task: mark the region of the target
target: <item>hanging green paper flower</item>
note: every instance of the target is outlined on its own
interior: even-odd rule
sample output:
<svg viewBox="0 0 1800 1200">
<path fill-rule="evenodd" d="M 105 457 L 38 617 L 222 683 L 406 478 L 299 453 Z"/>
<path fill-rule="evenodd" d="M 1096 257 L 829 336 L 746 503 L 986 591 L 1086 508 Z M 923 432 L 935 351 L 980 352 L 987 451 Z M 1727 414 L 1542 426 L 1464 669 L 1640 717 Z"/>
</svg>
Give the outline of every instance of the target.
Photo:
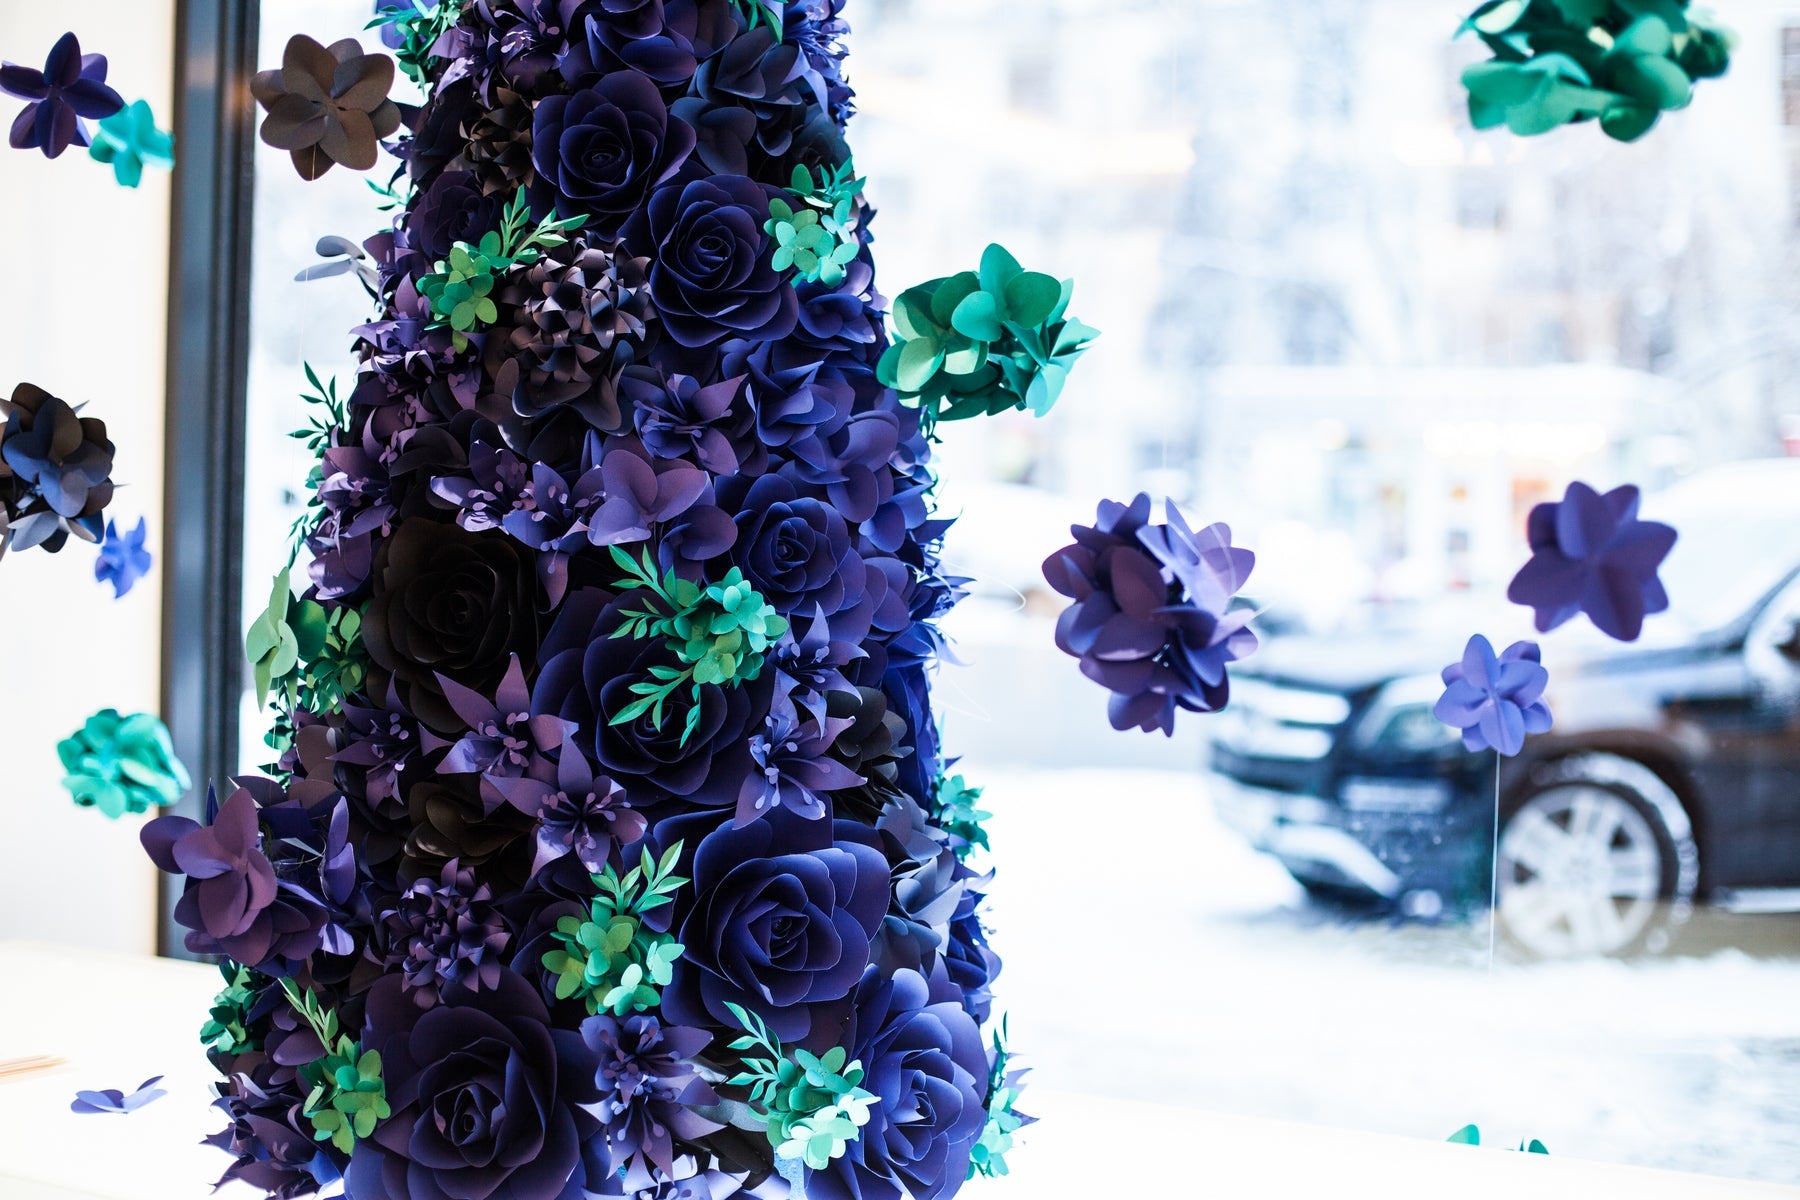
<svg viewBox="0 0 1800 1200">
<path fill-rule="evenodd" d="M 1072 366 L 1100 332 L 1065 315 L 1074 282 L 1027 271 L 1001 245 L 990 245 L 983 256 L 980 270 L 934 280 L 901 293 L 894 305 L 895 340 L 876 366 L 879 380 L 920 408 L 928 424 L 1020 409 L 1041 417 L 1056 403 Z"/>
<path fill-rule="evenodd" d="M 600 893 L 591 901 L 588 919 L 562 917 L 552 935 L 560 948 L 546 952 L 540 961 L 556 980 L 556 999 L 581 998 L 592 1015 L 610 1011 L 615 1017 L 654 1009 L 660 1002 L 660 989 L 671 981 L 673 964 L 686 949 L 669 935 L 649 929 L 642 920 L 646 913 L 670 903 L 676 890 L 689 880 L 672 873 L 683 847 L 679 841 L 657 862 L 645 848 L 641 863 L 621 878 L 610 864 L 593 879 Z"/>
<path fill-rule="evenodd" d="M 110 707 L 93 714 L 80 730 L 58 743 L 57 751 L 66 773 L 62 783 L 78 805 L 97 808 L 111 819 L 175 803 L 190 786 L 190 776 L 175 754 L 169 732 L 158 717 L 144 713 L 123 716 Z"/>
<path fill-rule="evenodd" d="M 138 100 L 116 113 L 99 121 L 89 146 L 89 156 L 95 160 L 113 167 L 116 181 L 124 187 L 135 188 L 139 185 L 145 165 L 168 169 L 173 167 L 173 135 L 156 127 L 152 111 L 147 101 Z"/>
<path fill-rule="evenodd" d="M 1688 0 L 1488 0 L 1465 21 L 1459 32 L 1474 32 L 1494 54 L 1494 59 L 1468 67 L 1463 73 L 1472 123 L 1481 130 L 1503 124 L 1520 136 L 1541 134 L 1559 126 L 1597 119 L 1605 134 L 1628 143 L 1646 134 L 1663 112 L 1685 107 L 1691 100 L 1694 81 L 1725 73 L 1735 35 L 1688 8 Z"/>
</svg>

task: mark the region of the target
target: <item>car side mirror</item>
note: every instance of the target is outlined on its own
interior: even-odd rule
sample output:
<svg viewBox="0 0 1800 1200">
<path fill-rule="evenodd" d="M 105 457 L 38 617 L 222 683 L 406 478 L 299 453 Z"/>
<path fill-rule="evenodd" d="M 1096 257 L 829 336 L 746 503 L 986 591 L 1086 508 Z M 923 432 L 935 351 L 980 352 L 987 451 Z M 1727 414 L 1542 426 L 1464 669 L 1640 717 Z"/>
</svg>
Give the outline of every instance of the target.
<svg viewBox="0 0 1800 1200">
<path fill-rule="evenodd" d="M 1800 614 L 1789 619 L 1789 627 L 1785 638 L 1776 645 L 1775 649 L 1786 659 L 1791 662 L 1800 663 Z"/>
</svg>

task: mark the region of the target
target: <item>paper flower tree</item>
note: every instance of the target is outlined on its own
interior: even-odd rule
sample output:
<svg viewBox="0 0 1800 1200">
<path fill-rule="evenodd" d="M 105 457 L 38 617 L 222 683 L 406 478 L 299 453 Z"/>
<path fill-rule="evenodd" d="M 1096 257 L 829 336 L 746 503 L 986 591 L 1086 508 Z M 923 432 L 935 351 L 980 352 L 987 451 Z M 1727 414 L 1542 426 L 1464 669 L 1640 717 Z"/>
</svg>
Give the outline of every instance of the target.
<svg viewBox="0 0 1800 1200">
<path fill-rule="evenodd" d="M 1673 527 L 1637 518 L 1639 489 L 1627 484 L 1602 495 L 1579 480 L 1568 485 L 1563 501 L 1536 505 L 1528 516 L 1527 534 L 1532 556 L 1509 584 L 1507 599 L 1534 609 L 1537 630 L 1547 633 L 1584 612 L 1604 634 L 1630 642 L 1639 636 L 1645 616 L 1667 610 L 1669 601 L 1656 571 L 1677 540 Z"/>
<path fill-rule="evenodd" d="M 1462 731 L 1465 748 L 1471 751 L 1493 749 L 1505 757 L 1519 754 L 1527 734 L 1546 732 L 1552 725 L 1552 714 L 1541 698 L 1549 681 L 1536 643 L 1525 641 L 1515 643 L 1497 655 L 1484 635 L 1471 636 L 1461 660 L 1443 669 L 1442 676 L 1446 689 L 1433 710 L 1438 719 Z"/>
<path fill-rule="evenodd" d="M 870 252 L 869 211 L 846 145 L 841 0 L 383 1 L 383 37 L 426 98 L 403 118 L 386 97 L 389 59 L 294 38 L 281 70 L 258 77 L 267 137 L 311 176 L 332 162 L 367 168 L 389 134 L 406 167 L 394 222 L 357 248 L 334 239 L 323 249 L 370 282 L 378 311 L 355 327 L 356 381 L 344 394 L 315 377 L 316 506 L 301 530 L 310 584 L 296 597 L 283 567 L 247 641 L 257 683 L 276 698 L 276 779 L 243 778 L 205 825 L 169 816 L 144 833 L 157 864 L 186 877 L 177 911 L 195 951 L 227 956 L 226 980 L 203 1036 L 221 1072 L 227 1175 L 286 1199 L 344 1182 L 352 1197 L 809 1197 L 816 1200 L 939 1200 L 973 1174 L 1004 1174 L 1018 1081 L 1002 1041 L 983 1037 L 999 963 L 987 944 L 977 789 L 947 781 L 928 681 L 960 582 L 940 564 L 926 406 L 881 382 L 890 343 Z M 1061 315 L 1068 287 L 995 253 L 948 319 L 989 350 L 986 364 L 948 353 L 997 399 L 1045 408 L 1085 334 Z M 1194 698 L 1222 698 L 1222 663 L 1245 638 L 1202 633 L 1238 619 L 1196 610 L 1175 619 Z M 1216 545 L 1138 549 L 1153 576 L 1212 578 Z"/>
<path fill-rule="evenodd" d="M 1229 606 L 1255 564 L 1252 552 L 1231 545 L 1229 527 L 1218 523 L 1194 533 L 1171 501 L 1166 525 L 1149 524 L 1150 498 L 1142 493 L 1129 505 L 1103 500 L 1094 527 L 1073 526 L 1076 543 L 1053 554 L 1044 564 L 1044 575 L 1053 588 L 1074 601 L 1060 616 L 1055 633 L 1058 648 L 1080 659 L 1082 673 L 1112 691 L 1108 712 L 1114 729 L 1159 730 L 1172 737 L 1175 711 L 1210 712 L 1224 707 L 1228 698 L 1227 664 L 1253 652 L 1258 644 L 1247 613 Z"/>
</svg>

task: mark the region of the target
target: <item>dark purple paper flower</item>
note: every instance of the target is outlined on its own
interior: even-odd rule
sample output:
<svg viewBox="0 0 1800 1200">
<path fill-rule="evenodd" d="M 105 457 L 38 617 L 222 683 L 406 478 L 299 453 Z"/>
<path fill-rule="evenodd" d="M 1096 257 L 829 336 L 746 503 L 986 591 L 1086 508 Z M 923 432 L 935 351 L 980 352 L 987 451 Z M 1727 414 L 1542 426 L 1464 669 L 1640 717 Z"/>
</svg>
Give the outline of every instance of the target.
<svg viewBox="0 0 1800 1200">
<path fill-rule="evenodd" d="M 1161 730 L 1172 737 L 1176 709 L 1208 713 L 1224 706 L 1228 697 L 1227 664 L 1255 650 L 1256 637 L 1248 628 L 1249 615 L 1224 608 L 1254 562 L 1247 552 L 1231 548 L 1229 529 L 1217 524 L 1193 535 L 1171 503 L 1169 527 L 1149 527 L 1150 499 L 1141 493 L 1130 506 L 1103 500 L 1095 527 L 1074 526 L 1075 543 L 1051 556 L 1044 564 L 1044 576 L 1056 591 L 1075 600 L 1058 619 L 1057 646 L 1081 661 L 1081 672 L 1113 692 L 1108 714 L 1115 729 Z"/>
<path fill-rule="evenodd" d="M 47 158 L 56 158 L 70 145 L 89 146 L 90 134 L 81 118 L 98 119 L 111 116 L 124 108 L 124 99 L 105 83 L 108 65 L 104 54 L 82 54 L 76 34 L 67 32 L 54 44 L 41 71 L 8 62 L 0 66 L 0 90 L 29 102 L 11 125 L 9 144 L 16 149 L 41 149 Z"/>
<path fill-rule="evenodd" d="M 683 346 L 698 347 L 732 335 L 768 341 L 785 337 L 795 328 L 798 306 L 794 291 L 784 276 L 773 269 L 771 242 L 762 227 L 768 218 L 771 189 L 742 176 L 720 175 L 684 184 L 676 180 L 659 188 L 622 229 L 623 240 L 633 253 L 651 257 L 650 294 L 668 335 Z"/>
<path fill-rule="evenodd" d="M 713 474 L 728 475 L 740 469 L 739 447 L 744 445 L 753 418 L 747 407 L 736 406 L 743 389 L 743 377 L 732 378 L 704 386 L 690 376 L 677 374 L 669 378 L 651 368 L 631 368 L 620 381 L 622 396 L 631 403 L 634 423 L 645 448 L 659 458 L 672 459 L 686 457 Z"/>
<path fill-rule="evenodd" d="M 839 734 L 854 723 L 849 719 L 827 718 L 818 721 L 801 717 L 788 695 L 777 693 L 762 730 L 750 736 L 749 743 L 755 770 L 746 778 L 738 798 L 735 825 L 741 828 L 776 808 L 784 808 L 810 820 L 826 816 L 830 809 L 823 793 L 863 784 L 862 775 L 827 756 Z"/>
<path fill-rule="evenodd" d="M 1670 526 L 1637 518 L 1639 492 L 1635 486 L 1625 485 L 1602 495 L 1580 481 L 1570 483 L 1562 501 L 1536 505 L 1529 515 L 1527 531 L 1532 556 L 1510 583 L 1507 599 L 1534 609 L 1537 630 L 1547 633 L 1584 611 L 1606 635 L 1626 642 L 1638 638 L 1645 616 L 1667 610 L 1668 599 L 1656 571 L 1676 541 L 1676 531 Z"/>
<path fill-rule="evenodd" d="M 721 482 L 721 499 L 727 510 L 735 509 L 739 531 L 732 557 L 751 583 L 777 611 L 783 614 L 821 610 L 830 617 L 858 604 L 865 596 L 865 566 L 845 519 L 833 506 L 800 493 L 792 482 L 779 476 L 765 474 L 744 487 L 741 477 Z"/>
<path fill-rule="evenodd" d="M 193 952 L 220 954 L 257 969 L 273 959 L 301 960 L 318 948 L 325 917 L 318 901 L 279 879 L 261 844 L 257 803 L 249 790 L 240 787 L 219 807 L 212 824 L 203 826 L 189 818 L 173 815 L 156 818 L 144 827 L 139 837 L 150 857 L 162 871 L 187 877 L 173 916 L 190 930 L 185 943 Z"/>
<path fill-rule="evenodd" d="M 315 180 L 339 162 L 350 170 L 369 170 L 376 165 L 380 140 L 394 133 L 401 125 L 401 109 L 387 97 L 395 75 L 394 60 L 384 54 L 365 54 L 356 39 L 347 37 L 326 47 L 304 34 L 295 34 L 285 46 L 282 68 L 260 71 L 252 80 L 251 91 L 267 113 L 259 132 L 264 143 L 288 151 L 302 179 Z"/>
<path fill-rule="evenodd" d="M 499 228 L 505 199 L 497 194 L 485 193 L 474 175 L 464 170 L 439 173 L 421 193 L 412 214 L 409 230 L 420 252 L 434 261 L 447 258 L 456 242 L 479 243 L 485 233 Z"/>
<path fill-rule="evenodd" d="M 423 1011 L 405 993 L 399 976 L 386 975 L 370 989 L 362 1047 L 379 1051 L 391 1115 L 357 1146 L 346 1175 L 350 1195 L 406 1197 L 410 1200 L 471 1200 L 476 1197 L 505 1197 L 509 1200 L 551 1200 L 605 1188 L 606 1166 L 594 1119 L 585 1107 L 599 1099 L 594 1081 L 599 1062 L 575 1031 L 553 1028 L 542 1000 L 523 978 L 506 970 L 493 989 L 446 991 L 440 1004 Z"/>
<path fill-rule="evenodd" d="M 578 42 L 562 65 L 564 75 L 576 83 L 624 66 L 644 73 L 663 86 L 686 85 L 699 65 L 732 39 L 742 26 L 730 3 L 719 0 L 602 0 L 596 5 L 586 5 L 585 42 Z"/>
<path fill-rule="evenodd" d="M 601 1060 L 596 1081 L 602 1095 L 596 1112 L 602 1122 L 610 1156 L 626 1188 L 633 1191 L 653 1184 L 653 1170 L 672 1175 L 676 1162 L 676 1139 L 691 1143 L 721 1128 L 720 1123 L 700 1117 L 692 1108 L 716 1105 L 720 1099 L 689 1062 L 710 1044 L 713 1036 L 703 1029 L 663 1025 L 652 1015 L 634 1015 L 621 1019 L 603 1014 L 586 1019 L 580 1028 L 584 1042 Z"/>
<path fill-rule="evenodd" d="M 451 748 L 438 769 L 445 774 L 479 773 L 484 800 L 495 806 L 506 802 L 504 782 L 530 775 L 549 777 L 551 765 L 547 757 L 577 726 L 549 715 L 531 716 L 530 695 L 519 660 L 513 656 L 492 700 L 441 675 L 437 680 L 448 702 L 469 729 Z"/>
<path fill-rule="evenodd" d="M 783 811 L 741 828 L 723 827 L 708 835 L 696 851 L 692 869 L 693 901 L 683 920 L 679 939 L 686 948 L 662 997 L 664 1014 L 671 1021 L 720 1029 L 738 1028 L 726 1004 L 736 1003 L 760 1015 L 780 1040 L 824 1049 L 836 1044 L 841 1023 L 850 1014 L 850 996 L 870 959 L 870 946 L 888 906 L 889 868 L 882 854 L 865 843 L 836 837 L 832 821 L 809 821 Z"/>
<path fill-rule="evenodd" d="M 1551 711 L 1541 699 L 1549 678 L 1541 664 L 1538 644 L 1526 641 L 1517 642 L 1496 656 L 1489 641 L 1479 633 L 1470 638 L 1461 661 L 1444 668 L 1442 677 L 1446 687 L 1433 712 L 1439 720 L 1462 731 L 1465 747 L 1472 752 L 1491 748 L 1506 756 L 1514 756 L 1522 749 L 1526 734 L 1546 732 L 1552 725 Z"/>
<path fill-rule="evenodd" d="M 640 72 L 626 70 L 615 72 L 570 96 L 549 96 L 539 102 L 534 116 L 533 155 L 538 174 L 559 217 L 586 216 L 590 220 L 586 228 L 599 238 L 613 239 L 626 218 L 637 211 L 650 191 L 678 171 L 695 145 L 694 130 L 682 121 L 672 120 L 656 83 Z"/>
<path fill-rule="evenodd" d="M 475 881 L 474 873 L 453 860 L 447 862 L 438 878 L 420 877 L 398 900 L 397 907 L 383 914 L 390 946 L 384 966 L 400 973 L 404 988 L 421 1008 L 436 1004 L 445 990 L 460 987 L 471 991 L 497 987 L 510 932 L 492 901 L 491 888 Z"/>
<path fill-rule="evenodd" d="M 676 519 L 699 499 L 708 484 L 704 471 L 679 462 L 664 462 L 657 467 L 621 445 L 609 451 L 601 461 L 604 501 L 589 522 L 589 540 L 596 546 L 618 545 L 648 540 L 653 526 Z"/>
<path fill-rule="evenodd" d="M 145 519 L 140 517 L 135 527 L 121 536 L 114 522 L 107 522 L 95 568 L 95 580 L 112 585 L 116 599 L 126 594 L 151 570 L 152 556 L 146 547 L 147 527 Z"/>
<path fill-rule="evenodd" d="M 0 499 L 4 500 L 6 527 L 0 548 L 24 549 L 39 545 L 53 553 L 61 548 L 70 533 L 90 542 L 98 542 L 102 534 L 102 511 L 112 498 L 113 445 L 101 420 L 81 416 L 63 400 L 22 381 L 0 408 L 6 420 L 0 428 Z"/>
<path fill-rule="evenodd" d="M 868 1123 L 843 1156 L 807 1178 L 809 1200 L 933 1200 L 956 1191 L 967 1174 L 970 1152 L 986 1125 L 985 1099 L 988 1063 L 979 1028 L 957 1001 L 957 990 L 941 977 L 929 983 L 915 971 L 899 971 L 887 979 L 872 970 L 857 990 L 851 1056 L 864 1065 L 863 1086 L 877 1097 Z"/>
<path fill-rule="evenodd" d="M 537 817 L 537 850 L 533 865 L 534 873 L 559 857 L 573 853 L 589 873 L 599 874 L 610 860 L 612 848 L 631 846 L 642 838 L 647 826 L 646 818 L 633 808 L 623 788 L 605 775 L 597 776 L 572 736 L 566 736 L 561 746 L 554 785 L 529 776 L 507 780 L 499 785 L 509 803 L 522 812 Z"/>
<path fill-rule="evenodd" d="M 228 1070 L 228 1078 L 218 1085 L 221 1095 L 213 1104 L 229 1118 L 226 1128 L 204 1139 L 205 1143 L 231 1154 L 234 1159 L 218 1183 L 237 1181 L 258 1189 L 277 1200 L 299 1200 L 338 1180 L 342 1174 L 329 1149 L 313 1139 L 311 1122 L 303 1113 L 306 1090 L 293 1067 L 255 1053 L 240 1059 Z"/>
</svg>

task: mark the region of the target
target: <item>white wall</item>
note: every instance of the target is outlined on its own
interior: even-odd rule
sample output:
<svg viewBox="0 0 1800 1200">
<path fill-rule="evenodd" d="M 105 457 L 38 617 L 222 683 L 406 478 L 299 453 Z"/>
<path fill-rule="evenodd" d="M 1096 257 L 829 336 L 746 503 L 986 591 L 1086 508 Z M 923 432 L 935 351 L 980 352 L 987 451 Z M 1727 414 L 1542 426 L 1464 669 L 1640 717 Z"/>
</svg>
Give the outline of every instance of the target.
<svg viewBox="0 0 1800 1200">
<path fill-rule="evenodd" d="M 137 843 L 142 817 L 111 822 L 94 810 L 78 809 L 62 789 L 55 746 L 97 709 L 158 710 L 160 573 L 152 573 L 121 601 L 92 577 L 95 548 L 74 539 L 56 556 L 34 549 L 0 559 L 0 918 L 0 938 L 18 937 L 147 952 L 155 946 L 155 873 Z M 121 484 L 110 511 L 122 525 L 147 517 L 153 553 L 161 560 L 165 331 L 170 185 L 168 173 L 150 169 L 137 191 L 117 187 L 109 170 L 75 146 L 54 161 L 0 145 L 0 233 L 6 249 L 6 284 L 0 287 L 0 390 L 28 380 L 105 420 L 117 450 L 114 478 Z M 0 59 L 37 66 L 71 21 L 85 51 L 109 57 L 108 81 L 128 101 L 148 99 L 162 128 L 170 127 L 174 9 L 170 0 L 85 0 L 80 6 L 0 4 Z M 23 102 L 0 95 L 0 117 L 8 126 Z"/>
</svg>

